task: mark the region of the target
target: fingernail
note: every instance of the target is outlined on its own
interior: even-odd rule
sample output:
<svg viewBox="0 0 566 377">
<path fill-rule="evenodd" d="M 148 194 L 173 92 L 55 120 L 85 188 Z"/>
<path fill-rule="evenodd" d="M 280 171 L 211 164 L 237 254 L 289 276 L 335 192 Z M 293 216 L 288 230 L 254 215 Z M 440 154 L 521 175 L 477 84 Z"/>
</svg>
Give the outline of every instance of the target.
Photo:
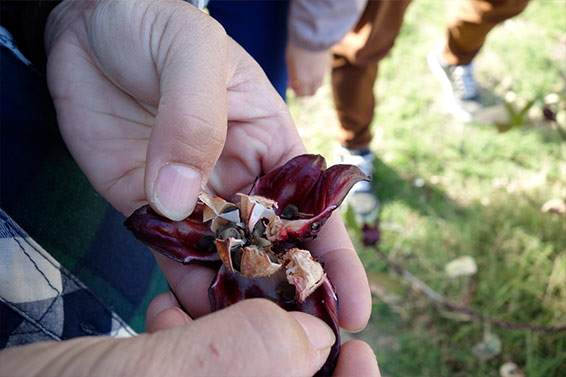
<svg viewBox="0 0 566 377">
<path fill-rule="evenodd" d="M 167 164 L 160 169 L 155 186 L 153 203 L 158 211 L 163 215 L 172 220 L 179 221 L 187 217 L 193 211 L 201 185 L 201 176 L 199 172 L 194 169 L 184 165 L 176 164 Z"/>
<path fill-rule="evenodd" d="M 146 323 L 148 323 L 155 319 L 159 314 L 168 309 L 179 306 L 176 299 L 171 291 L 166 292 L 161 294 L 154 298 L 150 304 L 147 310 L 146 315 Z"/>
<path fill-rule="evenodd" d="M 180 326 L 185 325 L 191 322 L 191 319 L 189 315 L 180 308 L 176 307 L 171 308 L 175 310 L 179 313 L 178 316 L 177 320 L 178 320 L 177 324 Z"/>
<path fill-rule="evenodd" d="M 311 315 L 300 312 L 292 312 L 291 314 L 299 323 L 303 328 L 311 343 L 318 352 L 321 359 L 321 366 L 327 358 L 330 349 L 336 341 L 336 336 L 330 327 L 323 321 Z"/>
</svg>

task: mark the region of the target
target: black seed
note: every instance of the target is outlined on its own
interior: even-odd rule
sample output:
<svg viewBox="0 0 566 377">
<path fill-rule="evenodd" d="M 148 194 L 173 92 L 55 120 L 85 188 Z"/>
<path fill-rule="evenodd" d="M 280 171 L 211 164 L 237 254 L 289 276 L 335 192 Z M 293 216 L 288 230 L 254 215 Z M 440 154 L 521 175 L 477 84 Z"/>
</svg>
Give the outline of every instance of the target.
<svg viewBox="0 0 566 377">
<path fill-rule="evenodd" d="M 219 226 L 217 230 L 216 231 L 217 236 L 219 234 L 228 228 L 233 227 L 232 223 L 227 225 Z"/>
<path fill-rule="evenodd" d="M 271 243 L 267 238 L 261 237 L 255 237 L 253 241 L 254 244 L 261 248 L 262 247 L 267 247 L 271 245 Z"/>
<path fill-rule="evenodd" d="M 209 235 L 201 238 L 198 243 L 199 248 L 203 250 L 211 251 L 215 250 L 215 245 L 214 240 L 215 242 L 215 237 Z"/>
<path fill-rule="evenodd" d="M 218 238 L 222 239 L 223 240 L 227 240 L 229 237 L 237 239 L 243 239 L 242 235 L 236 226 L 232 224 L 229 224 L 229 225 L 219 228 L 217 232 Z"/>
<path fill-rule="evenodd" d="M 311 229 L 312 231 L 316 231 L 320 229 L 320 223 L 316 222 L 314 222 L 313 224 L 312 222 Z"/>
<path fill-rule="evenodd" d="M 243 252 L 243 248 L 240 246 L 237 247 L 232 250 L 231 249 L 231 253 L 232 265 L 235 270 L 240 271 L 241 265 L 241 261 Z"/>
<path fill-rule="evenodd" d="M 285 282 L 280 283 L 276 289 L 278 295 L 285 301 L 289 301 L 294 300 L 296 291 L 295 286 L 292 285 L 285 281 Z"/>
<path fill-rule="evenodd" d="M 267 252 L 268 257 L 272 263 L 279 263 L 277 256 L 271 252 Z"/>
<path fill-rule="evenodd" d="M 262 222 L 264 221 L 258 221 L 254 226 L 253 232 L 252 233 L 254 237 L 261 237 L 265 234 L 265 230 L 266 228 L 264 223 Z"/>
<path fill-rule="evenodd" d="M 265 237 L 266 223 L 263 219 L 254 224 L 254 228 L 252 234 L 252 244 L 254 244 L 258 246 L 259 247 L 266 247 L 271 245 L 271 242 Z"/>
<path fill-rule="evenodd" d="M 239 227 L 237 229 L 239 233 L 240 236 L 239 239 L 244 239 L 245 237 L 245 233 L 243 229 Z"/>
<path fill-rule="evenodd" d="M 234 205 L 231 205 L 229 206 L 224 209 L 223 209 L 221 213 L 226 213 L 231 212 L 239 209 L 238 208 L 238 207 Z"/>
<path fill-rule="evenodd" d="M 286 219 L 291 220 L 299 217 L 299 212 L 298 207 L 292 204 L 288 204 L 283 210 L 280 217 Z"/>
</svg>

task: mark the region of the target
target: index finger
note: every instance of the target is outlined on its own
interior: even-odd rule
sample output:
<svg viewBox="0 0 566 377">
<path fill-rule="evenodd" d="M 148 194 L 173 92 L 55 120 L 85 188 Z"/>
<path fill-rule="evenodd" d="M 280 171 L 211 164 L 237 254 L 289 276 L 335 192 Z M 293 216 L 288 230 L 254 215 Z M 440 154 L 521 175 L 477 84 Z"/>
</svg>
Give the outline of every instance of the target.
<svg viewBox="0 0 566 377">
<path fill-rule="evenodd" d="M 339 300 L 339 309 L 338 314 L 340 326 L 349 331 L 354 332 L 360 331 L 366 326 L 371 314 L 371 294 L 365 270 L 355 250 L 339 213 L 335 211 L 320 231 L 316 240 L 307 242 L 307 247 L 314 256 L 321 258 L 324 262 L 324 267 L 334 286 Z"/>
</svg>

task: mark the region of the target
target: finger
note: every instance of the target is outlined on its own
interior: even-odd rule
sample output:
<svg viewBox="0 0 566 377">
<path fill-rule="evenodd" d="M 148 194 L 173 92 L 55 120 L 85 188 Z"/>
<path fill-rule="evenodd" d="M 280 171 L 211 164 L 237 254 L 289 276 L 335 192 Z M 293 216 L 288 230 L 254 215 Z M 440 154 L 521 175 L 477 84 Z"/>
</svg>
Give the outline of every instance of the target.
<svg viewBox="0 0 566 377">
<path fill-rule="evenodd" d="M 369 345 L 362 341 L 354 340 L 343 344 L 338 359 L 337 366 L 333 375 L 334 377 L 345 376 L 357 376 L 380 377 L 380 373 L 375 354 Z"/>
<path fill-rule="evenodd" d="M 208 290 L 217 272 L 210 268 L 193 264 L 189 265 L 185 265 L 171 259 L 157 252 L 153 252 L 156 259 L 164 275 L 176 297 L 179 301 L 179 306 L 194 318 L 200 317 L 210 312 L 210 303 L 208 294 Z"/>
<path fill-rule="evenodd" d="M 170 16 L 168 22 L 155 37 L 161 39 L 155 58 L 157 69 L 160 74 L 160 90 L 161 94 L 156 121 L 153 128 L 148 148 L 145 182 L 146 195 L 153 208 L 163 215 L 173 220 L 181 220 L 190 215 L 196 203 L 198 194 L 207 180 L 224 146 L 227 126 L 226 89 L 229 66 L 234 64 L 227 59 L 227 36 L 220 25 L 212 21 L 207 21 L 204 27 L 196 28 L 186 21 L 189 17 L 187 7 L 179 7 L 178 11 Z M 193 43 L 200 38 L 207 43 Z M 209 17 L 203 14 L 196 17 Z"/>
<path fill-rule="evenodd" d="M 371 314 L 371 295 L 365 270 L 352 244 L 339 213 L 335 212 L 321 229 L 316 240 L 309 242 L 307 246 L 315 256 L 320 257 L 324 262 L 324 267 L 330 278 L 336 290 L 337 295 L 340 301 L 339 320 L 340 326 L 352 332 L 358 332 L 366 326 Z"/>
<path fill-rule="evenodd" d="M 318 80 L 309 80 L 301 81 L 295 80 L 296 84 L 292 86 L 293 89 L 298 97 L 302 97 L 311 96 L 315 95 L 317 91 L 321 84 Z"/>
<path fill-rule="evenodd" d="M 314 83 L 313 81 L 312 90 L 312 95 L 316 94 L 316 93 L 321 86 L 322 86 L 323 82 L 323 78 L 319 78 L 317 81 L 316 79 Z"/>
<path fill-rule="evenodd" d="M 183 360 L 181 364 L 191 375 L 208 376 L 212 375 L 263 376 L 312 376 L 325 362 L 331 346 L 335 341 L 335 337 L 331 329 L 323 322 L 317 318 L 303 313 L 288 313 L 269 301 L 261 299 L 249 299 L 203 317 L 182 328 L 177 328 L 153 333 L 147 343 L 156 353 L 162 350 L 155 344 L 167 342 L 176 346 L 166 348 L 167 352 L 172 354 L 171 359 Z M 148 362 L 149 372 L 161 367 Z M 159 375 L 158 369 L 147 375 Z"/>
<path fill-rule="evenodd" d="M 74 376 L 83 375 L 108 376 L 312 376 L 324 362 L 335 339 L 334 335 L 328 326 L 317 318 L 301 313 L 287 313 L 268 300 L 255 299 L 244 301 L 183 326 L 129 338 L 113 339 L 109 337 L 82 337 L 61 342 L 41 342 L 0 352 L 1 375 L 21 375 Z"/>
<path fill-rule="evenodd" d="M 313 96 L 316 92 L 318 87 L 316 83 L 309 83 L 306 87 L 304 92 L 304 96 Z"/>
<path fill-rule="evenodd" d="M 191 321 L 191 318 L 181 309 L 176 307 L 172 307 L 162 311 L 159 313 L 149 321 L 146 320 L 146 332 L 151 333 L 172 328 L 180 327 L 185 325 Z"/>
<path fill-rule="evenodd" d="M 296 70 L 294 67 L 294 61 L 288 58 L 287 61 L 289 86 L 295 93 L 299 97 L 306 96 L 305 92 L 308 85 L 306 81 L 301 80 L 297 75 Z"/>
<path fill-rule="evenodd" d="M 304 80 L 294 79 L 292 82 L 291 87 L 294 91 L 297 97 L 302 97 L 309 96 L 313 94 L 313 90 L 312 85 L 308 80 Z"/>
<path fill-rule="evenodd" d="M 192 320 L 180 307 L 180 305 L 170 290 L 155 297 L 151 302 L 146 313 L 146 332 L 153 332 L 169 328 L 182 326 L 187 324 Z"/>
<path fill-rule="evenodd" d="M 298 96 L 300 96 L 302 92 L 302 84 L 298 79 L 294 78 L 293 77 L 290 81 L 290 86 L 296 94 Z"/>
<path fill-rule="evenodd" d="M 297 97 L 304 97 L 309 95 L 308 93 L 307 84 L 300 83 L 300 84 L 293 88 Z"/>
<path fill-rule="evenodd" d="M 296 92 L 298 87 L 300 87 L 300 82 L 297 77 L 294 60 L 292 53 L 289 49 L 290 47 L 288 44 L 287 47 L 285 54 L 285 60 L 287 68 L 288 80 L 288 86 L 290 87 Z"/>
<path fill-rule="evenodd" d="M 174 295 L 171 291 L 167 291 L 160 294 L 155 297 L 150 303 L 146 312 L 146 321 L 151 320 L 155 316 L 164 310 L 174 307 L 181 307 Z"/>
<path fill-rule="evenodd" d="M 305 153 L 305 149 L 286 105 L 274 88 L 261 68 L 242 47 L 234 43 L 230 43 L 230 60 L 238 63 L 236 70 L 229 80 L 227 98 L 229 128 L 225 145 L 221 155 L 208 181 L 207 188 L 224 198 L 229 198 L 237 192 L 248 192 L 256 178 L 280 166 L 295 156 Z"/>
</svg>

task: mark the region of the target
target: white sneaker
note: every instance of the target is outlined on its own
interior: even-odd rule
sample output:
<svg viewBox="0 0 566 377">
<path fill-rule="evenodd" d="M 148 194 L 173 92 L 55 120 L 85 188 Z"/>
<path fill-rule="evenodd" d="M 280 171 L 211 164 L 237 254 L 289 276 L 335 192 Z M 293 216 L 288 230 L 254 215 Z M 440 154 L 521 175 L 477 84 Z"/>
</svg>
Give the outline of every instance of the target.
<svg viewBox="0 0 566 377">
<path fill-rule="evenodd" d="M 427 57 L 427 61 L 430 69 L 441 85 L 444 94 L 448 102 L 448 111 L 457 119 L 464 122 L 468 122 L 474 119 L 474 115 L 478 113 L 483 107 L 481 103 L 476 81 L 474 77 L 472 63 L 465 65 L 450 65 L 444 62 L 440 54 L 440 46 L 430 52 Z"/>
<path fill-rule="evenodd" d="M 357 183 L 353 186 L 345 200 L 346 203 L 351 206 L 359 220 L 362 222 L 371 222 L 376 220 L 379 212 L 380 204 L 371 182 L 367 181 L 362 181 Z M 368 149 L 362 150 L 356 150 L 339 147 L 337 151 L 339 163 L 354 165 L 358 167 L 363 173 L 372 178 L 374 168 L 375 154 Z"/>
</svg>

